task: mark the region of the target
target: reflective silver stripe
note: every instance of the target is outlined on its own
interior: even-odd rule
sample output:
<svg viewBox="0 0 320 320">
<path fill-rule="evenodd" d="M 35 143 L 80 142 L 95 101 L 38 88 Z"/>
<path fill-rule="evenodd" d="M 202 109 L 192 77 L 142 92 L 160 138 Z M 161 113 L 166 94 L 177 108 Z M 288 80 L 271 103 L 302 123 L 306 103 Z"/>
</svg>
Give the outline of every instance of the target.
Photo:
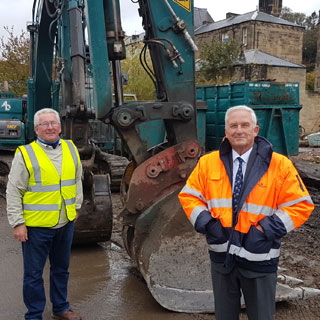
<svg viewBox="0 0 320 320">
<path fill-rule="evenodd" d="M 279 208 L 284 207 L 288 207 L 296 204 L 300 202 L 306 201 L 311 204 L 313 204 L 313 202 L 310 196 L 306 196 L 302 197 L 298 199 L 285 203 L 281 204 L 279 207 Z"/>
<path fill-rule="evenodd" d="M 47 185 L 43 186 L 40 184 L 36 184 L 38 185 L 32 186 L 29 185 L 27 190 L 31 192 L 46 192 L 59 191 L 60 189 L 60 185 Z"/>
<path fill-rule="evenodd" d="M 208 245 L 209 249 L 210 250 L 216 252 L 226 252 L 227 250 L 229 241 L 226 242 L 222 244 L 212 244 Z"/>
<path fill-rule="evenodd" d="M 212 199 L 208 201 L 208 207 L 209 209 L 216 208 L 222 208 L 220 207 L 231 208 L 232 206 L 232 199 L 229 199 L 224 198 L 220 199 Z"/>
<path fill-rule="evenodd" d="M 236 245 L 231 245 L 229 251 L 230 254 L 234 254 L 242 258 L 244 258 L 250 261 L 265 261 L 273 259 L 271 258 L 276 258 L 280 256 L 280 249 L 272 249 L 267 253 L 263 253 L 259 254 L 255 253 L 252 253 L 248 251 L 242 247 L 234 246 Z"/>
<path fill-rule="evenodd" d="M 67 199 L 63 200 L 65 201 L 65 205 L 72 205 L 76 202 L 76 198 L 71 198 L 73 199 Z"/>
<path fill-rule="evenodd" d="M 70 179 L 66 180 L 62 180 L 61 182 L 61 186 L 64 187 L 68 186 L 72 186 L 76 184 L 76 180 L 74 179 Z"/>
<path fill-rule="evenodd" d="M 35 154 L 34 150 L 30 144 L 25 146 L 24 146 L 30 159 L 34 172 L 34 176 L 36 183 L 38 183 L 42 181 L 41 176 L 41 172 L 39 163 Z"/>
<path fill-rule="evenodd" d="M 55 204 L 23 204 L 23 208 L 24 210 L 33 211 L 59 211 L 59 205 Z"/>
<path fill-rule="evenodd" d="M 198 206 L 194 208 L 192 212 L 190 217 L 190 221 L 192 224 L 194 226 L 197 219 L 200 213 L 204 210 L 208 210 L 208 208 L 204 206 Z"/>
<path fill-rule="evenodd" d="M 74 146 L 71 142 L 67 140 L 62 140 L 66 142 L 69 147 L 69 149 L 71 153 L 75 166 L 76 170 L 78 169 L 78 164 L 79 166 L 77 154 Z"/>
<path fill-rule="evenodd" d="M 286 229 L 287 233 L 293 230 L 294 230 L 294 225 L 292 220 L 289 214 L 286 212 L 282 210 L 278 209 L 275 214 L 278 216 L 283 223 Z"/>
<path fill-rule="evenodd" d="M 249 213 L 260 215 L 261 214 L 266 216 L 270 216 L 276 211 L 272 208 L 267 206 L 262 206 L 245 202 L 243 205 L 241 210 L 245 211 Z M 208 207 L 210 210 L 214 208 L 219 208 L 223 207 L 228 208 L 232 208 L 232 199 L 212 199 L 208 201 Z"/>
<path fill-rule="evenodd" d="M 206 203 L 207 203 L 207 202 L 206 198 L 202 195 L 202 193 L 192 188 L 187 185 L 185 185 L 181 191 L 183 193 L 185 193 L 193 196 L 200 199 L 201 200 Z"/>
<path fill-rule="evenodd" d="M 243 206 L 242 205 L 242 210 L 252 214 L 256 214 L 259 215 L 261 214 L 266 216 L 270 216 L 274 214 L 275 209 L 274 209 L 271 207 L 258 205 L 245 202 Z"/>
</svg>

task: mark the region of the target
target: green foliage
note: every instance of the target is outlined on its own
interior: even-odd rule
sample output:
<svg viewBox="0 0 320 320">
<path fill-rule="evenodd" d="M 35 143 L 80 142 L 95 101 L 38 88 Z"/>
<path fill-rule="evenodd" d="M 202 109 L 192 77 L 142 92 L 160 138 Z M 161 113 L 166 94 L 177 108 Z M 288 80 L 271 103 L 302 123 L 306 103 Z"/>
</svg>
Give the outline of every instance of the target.
<svg viewBox="0 0 320 320">
<path fill-rule="evenodd" d="M 307 30 L 306 31 L 304 35 L 303 42 L 303 63 L 306 67 L 307 68 L 307 72 L 313 71 L 315 67 L 317 51 L 317 42 L 318 32 L 316 28 L 315 29 Z"/>
<path fill-rule="evenodd" d="M 280 18 L 297 24 L 297 25 L 304 26 L 305 26 L 306 20 L 306 16 L 304 13 L 300 13 L 292 12 L 292 10 L 291 9 L 287 7 L 283 7 L 281 11 Z"/>
<path fill-rule="evenodd" d="M 315 79 L 315 73 L 313 72 L 308 72 L 306 75 L 306 90 L 314 91 Z"/>
<path fill-rule="evenodd" d="M 139 47 L 131 47 L 127 48 L 127 59 L 123 60 L 121 64 L 122 70 L 127 73 L 128 77 L 128 85 L 124 85 L 124 93 L 136 94 L 138 100 L 155 100 L 155 89 L 152 80 L 148 76 L 143 68 L 140 63 L 140 58 L 139 60 L 141 46 Z M 147 61 L 149 66 L 151 66 L 151 59 L 148 54 Z"/>
<path fill-rule="evenodd" d="M 204 45 L 200 50 L 200 69 L 197 75 L 197 83 L 204 83 L 208 82 L 217 84 L 222 82 L 225 74 L 231 70 L 233 65 L 239 56 L 240 52 L 240 47 L 237 42 L 233 41 L 223 42 L 219 41 L 215 41 L 211 43 Z"/>
<path fill-rule="evenodd" d="M 19 36 L 14 36 L 13 26 L 10 30 L 7 26 L 5 29 L 8 33 L 8 38 L 6 41 L 3 36 L 0 40 L 0 84 L 7 80 L 9 84 L 9 91 L 15 94 L 19 97 L 27 93 L 27 82 L 29 71 L 28 61 L 29 59 L 29 39 L 26 32 L 22 32 Z"/>
</svg>

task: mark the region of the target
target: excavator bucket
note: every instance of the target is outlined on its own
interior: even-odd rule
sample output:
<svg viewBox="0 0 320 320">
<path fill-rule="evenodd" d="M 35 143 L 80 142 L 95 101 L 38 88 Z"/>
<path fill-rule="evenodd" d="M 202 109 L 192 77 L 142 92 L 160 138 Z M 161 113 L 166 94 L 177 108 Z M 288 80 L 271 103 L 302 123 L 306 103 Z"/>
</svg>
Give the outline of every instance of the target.
<svg viewBox="0 0 320 320">
<path fill-rule="evenodd" d="M 129 253 L 137 265 L 146 282 L 151 293 L 160 305 L 170 310 L 181 312 L 185 312 L 196 313 L 213 311 L 213 299 L 210 272 L 210 262 L 204 237 L 194 231 L 192 226 L 186 217 L 177 198 L 178 192 L 173 192 L 160 200 L 140 215 L 135 224 L 134 235 L 128 229 Z"/>
<path fill-rule="evenodd" d="M 191 313 L 214 313 L 214 302 L 210 269 L 210 260 L 206 243 L 205 237 L 195 231 L 183 212 L 177 197 L 178 191 L 168 194 L 141 214 L 136 221 L 134 227 L 124 227 L 124 239 L 128 251 L 144 278 L 151 293 L 157 302 L 165 308 L 173 311 Z M 276 301 L 303 299 L 320 294 L 320 290 L 302 287 L 301 280 L 280 275 L 277 287 Z"/>
</svg>

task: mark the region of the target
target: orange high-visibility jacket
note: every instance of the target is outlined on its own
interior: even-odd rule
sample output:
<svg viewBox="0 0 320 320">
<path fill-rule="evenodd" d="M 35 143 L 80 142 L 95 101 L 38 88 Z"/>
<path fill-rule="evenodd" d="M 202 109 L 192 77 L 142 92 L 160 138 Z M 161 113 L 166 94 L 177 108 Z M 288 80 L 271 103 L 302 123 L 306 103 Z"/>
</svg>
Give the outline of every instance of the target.
<svg viewBox="0 0 320 320">
<path fill-rule="evenodd" d="M 202 157 L 188 179 L 186 185 L 179 194 L 180 201 L 187 216 L 197 231 L 206 234 L 211 259 L 215 262 L 222 263 L 231 259 L 232 263 L 247 269 L 260 272 L 272 272 L 276 271 L 279 259 L 281 238 L 286 234 L 302 225 L 309 217 L 314 207 L 308 192 L 292 163 L 288 158 L 273 151 L 268 141 L 261 137 L 256 137 L 254 146 L 248 162 L 240 199 L 238 212 L 232 212 L 232 151 L 229 141 L 225 139 L 219 151 L 215 151 Z M 256 228 L 257 224 L 261 224 L 264 234 Z"/>
</svg>

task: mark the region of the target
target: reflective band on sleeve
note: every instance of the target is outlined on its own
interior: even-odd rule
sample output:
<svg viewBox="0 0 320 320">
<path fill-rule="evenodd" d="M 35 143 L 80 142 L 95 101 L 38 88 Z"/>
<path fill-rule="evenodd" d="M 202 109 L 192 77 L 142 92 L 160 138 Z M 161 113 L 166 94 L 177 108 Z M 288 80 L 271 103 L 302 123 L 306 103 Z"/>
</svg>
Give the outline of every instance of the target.
<svg viewBox="0 0 320 320">
<path fill-rule="evenodd" d="M 202 193 L 192 188 L 187 185 L 185 185 L 181 191 L 181 193 L 185 193 L 193 196 L 200 199 L 201 200 L 206 203 L 207 202 L 206 198 L 202 195 Z"/>
<path fill-rule="evenodd" d="M 48 192 L 59 191 L 60 189 L 60 185 L 44 185 L 38 184 L 34 186 L 29 185 L 27 190 L 30 192 Z"/>
<path fill-rule="evenodd" d="M 72 186 L 76 184 L 76 180 L 74 179 L 70 179 L 66 180 L 62 180 L 61 182 L 61 186 L 64 187 L 68 186 Z"/>
<path fill-rule="evenodd" d="M 277 210 L 275 214 L 276 214 L 283 223 L 286 229 L 287 233 L 293 230 L 294 230 L 294 224 L 289 214 L 284 211 L 279 209 L 280 210 Z"/>
<path fill-rule="evenodd" d="M 67 144 L 69 147 L 69 149 L 71 153 L 75 166 L 75 167 L 77 170 L 79 165 L 78 161 L 78 157 L 74 146 L 70 141 L 66 140 L 64 140 Z"/>
<path fill-rule="evenodd" d="M 229 251 L 230 254 L 233 254 L 246 259 L 250 261 L 257 261 L 255 262 L 262 261 L 266 261 L 270 260 L 274 258 L 278 258 L 280 255 L 280 249 L 272 249 L 267 253 L 259 253 L 261 254 L 256 253 L 252 253 L 248 251 L 242 247 L 241 248 L 237 246 L 233 245 L 231 245 Z"/>
<path fill-rule="evenodd" d="M 23 204 L 23 209 L 29 211 L 59 211 L 60 209 L 58 204 Z"/>
<path fill-rule="evenodd" d="M 296 204 L 300 202 L 306 201 L 311 204 L 313 204 L 313 202 L 310 196 L 306 196 L 302 197 L 298 199 L 285 203 L 281 204 L 279 207 L 279 208 L 284 207 L 288 207 Z"/>
<path fill-rule="evenodd" d="M 211 244 L 207 246 L 209 246 L 209 250 L 220 253 L 225 252 L 226 252 L 228 247 L 229 241 L 226 242 L 222 244 Z"/>
<path fill-rule="evenodd" d="M 192 224 L 194 226 L 197 219 L 200 213 L 205 210 L 208 211 L 208 208 L 204 206 L 198 206 L 194 208 L 192 212 L 190 217 L 190 221 Z"/>
<path fill-rule="evenodd" d="M 71 205 L 75 203 L 76 202 L 76 198 L 71 198 L 73 199 L 66 199 L 64 200 L 66 205 Z"/>
<path fill-rule="evenodd" d="M 208 207 L 211 211 L 212 208 L 231 208 L 232 206 L 232 199 L 229 199 L 224 198 L 220 199 L 212 199 L 208 201 Z"/>
<path fill-rule="evenodd" d="M 34 172 L 34 176 L 36 183 L 40 183 L 42 181 L 41 176 L 40 166 L 37 159 L 34 151 L 31 145 L 30 144 L 25 146 L 24 146 L 27 152 L 31 162 Z"/>
</svg>

